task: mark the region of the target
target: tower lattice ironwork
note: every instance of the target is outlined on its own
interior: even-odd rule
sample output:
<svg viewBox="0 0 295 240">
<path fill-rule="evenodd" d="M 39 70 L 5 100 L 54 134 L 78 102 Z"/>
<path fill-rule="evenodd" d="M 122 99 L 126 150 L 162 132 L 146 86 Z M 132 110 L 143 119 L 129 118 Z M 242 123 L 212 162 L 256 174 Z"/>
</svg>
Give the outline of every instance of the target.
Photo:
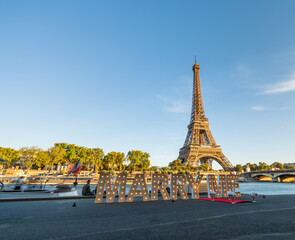
<svg viewBox="0 0 295 240">
<path fill-rule="evenodd" d="M 221 165 L 225 171 L 232 171 L 234 167 L 222 152 L 221 146 L 217 145 L 209 128 L 209 123 L 206 117 L 203 103 L 199 73 L 200 66 L 197 63 L 196 58 L 193 67 L 194 76 L 193 87 L 193 91 L 192 108 L 190 124 L 188 126 L 188 132 L 185 141 L 184 146 L 180 150 L 178 159 L 182 159 L 181 160 L 183 164 L 187 164 L 193 166 L 198 166 L 204 163 L 207 163 L 211 165 L 213 160 L 217 161 Z"/>
</svg>

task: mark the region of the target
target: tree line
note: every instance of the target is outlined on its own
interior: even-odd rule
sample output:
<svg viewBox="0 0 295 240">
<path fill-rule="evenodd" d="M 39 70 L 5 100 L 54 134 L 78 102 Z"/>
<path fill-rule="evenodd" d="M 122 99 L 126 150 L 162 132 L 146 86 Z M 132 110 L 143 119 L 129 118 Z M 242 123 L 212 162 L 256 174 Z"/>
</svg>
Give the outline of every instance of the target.
<svg viewBox="0 0 295 240">
<path fill-rule="evenodd" d="M 113 151 L 108 153 L 105 156 L 103 149 L 99 148 L 89 148 L 66 143 L 55 143 L 53 147 L 49 148 L 48 150 L 44 150 L 35 146 L 29 147 L 23 147 L 18 150 L 11 148 L 0 147 L 0 158 L 9 161 L 2 163 L 9 167 L 13 167 L 19 165 L 25 166 L 28 169 L 39 169 L 37 168 L 46 169 L 50 168 L 52 169 L 57 166 L 68 166 L 73 165 L 80 160 L 83 170 L 89 170 L 93 169 L 94 171 L 109 170 L 120 170 L 118 171 L 127 170 L 135 171 L 140 170 L 148 170 L 150 166 L 150 154 L 139 150 L 130 150 L 127 155 L 121 152 L 117 152 Z"/>
<path fill-rule="evenodd" d="M 0 147 L 0 158 L 7 160 L 8 162 L 1 163 L 9 167 L 13 167 L 19 165 L 24 166 L 28 169 L 53 169 L 57 166 L 68 166 L 73 165 L 80 160 L 83 170 L 89 170 L 100 171 L 104 170 L 109 171 L 143 171 L 147 170 L 152 171 L 157 171 L 166 173 L 173 172 L 183 172 L 208 171 L 213 170 L 209 164 L 203 164 L 198 167 L 194 167 L 189 165 L 183 165 L 180 159 L 177 159 L 169 163 L 167 167 L 150 166 L 150 154 L 139 150 L 131 150 L 125 155 L 124 153 L 113 151 L 105 154 L 102 148 L 89 148 L 66 143 L 55 143 L 54 146 L 46 150 L 34 146 L 32 147 L 25 147 L 18 149 Z M 279 162 L 275 162 L 269 165 L 264 162 L 259 162 L 259 164 L 246 163 L 245 165 L 237 164 L 234 169 L 237 172 L 245 172 L 247 167 L 252 171 L 279 169 L 295 169 L 295 167 L 288 167 Z"/>
<path fill-rule="evenodd" d="M 0 158 L 7 160 L 9 162 L 2 163 L 8 167 L 14 167 L 18 165 L 25 166 L 26 169 L 53 169 L 57 166 L 73 166 L 79 159 L 82 166 L 83 170 L 105 171 L 148 171 L 168 173 L 175 172 L 181 172 L 208 171 L 213 170 L 209 164 L 203 164 L 199 167 L 195 167 L 188 165 L 183 165 L 180 159 L 177 159 L 169 163 L 167 167 L 150 166 L 150 154 L 139 150 L 131 150 L 125 155 L 124 153 L 112 151 L 105 155 L 103 149 L 99 148 L 90 148 L 78 146 L 74 144 L 62 143 L 55 143 L 54 146 L 46 150 L 44 150 L 35 146 L 29 147 L 25 147 L 18 149 L 0 147 Z"/>
<path fill-rule="evenodd" d="M 279 162 L 275 162 L 269 165 L 267 163 L 263 162 L 259 162 L 259 164 L 256 164 L 248 163 L 244 165 L 238 164 L 235 167 L 235 171 L 238 172 L 246 172 L 247 167 L 251 171 L 267 171 L 273 169 L 295 169 L 295 167 L 290 166 L 286 166 L 283 164 Z"/>
</svg>

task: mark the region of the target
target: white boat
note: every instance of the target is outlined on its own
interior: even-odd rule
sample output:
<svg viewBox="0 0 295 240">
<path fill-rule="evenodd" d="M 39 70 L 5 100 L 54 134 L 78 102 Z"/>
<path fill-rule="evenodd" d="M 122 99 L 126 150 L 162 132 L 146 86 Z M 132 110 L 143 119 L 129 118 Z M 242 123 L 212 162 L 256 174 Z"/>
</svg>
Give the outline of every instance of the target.
<svg viewBox="0 0 295 240">
<path fill-rule="evenodd" d="M 59 185 L 56 185 L 55 189 L 52 190 L 51 193 L 52 194 L 56 195 L 58 197 L 75 196 L 78 196 L 78 192 L 76 188 L 71 185 L 61 184 L 57 184 Z"/>
</svg>

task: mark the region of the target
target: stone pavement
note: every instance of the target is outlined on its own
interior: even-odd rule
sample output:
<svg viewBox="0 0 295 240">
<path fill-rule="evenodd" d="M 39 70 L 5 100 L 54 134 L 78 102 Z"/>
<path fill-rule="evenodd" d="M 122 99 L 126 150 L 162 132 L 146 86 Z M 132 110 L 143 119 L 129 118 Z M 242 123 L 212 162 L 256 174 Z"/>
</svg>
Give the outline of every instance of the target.
<svg viewBox="0 0 295 240">
<path fill-rule="evenodd" d="M 282 195 L 280 196 L 268 196 L 264 198 L 259 198 L 256 203 L 248 203 L 232 204 L 199 200 L 180 200 L 173 202 L 169 201 L 99 204 L 94 204 L 94 199 L 14 202 L 0 202 L 0 237 L 5 240 L 14 239 L 95 239 L 230 239 L 234 240 L 255 239 L 295 239 L 295 195 Z M 76 202 L 76 207 L 71 206 Z"/>
</svg>

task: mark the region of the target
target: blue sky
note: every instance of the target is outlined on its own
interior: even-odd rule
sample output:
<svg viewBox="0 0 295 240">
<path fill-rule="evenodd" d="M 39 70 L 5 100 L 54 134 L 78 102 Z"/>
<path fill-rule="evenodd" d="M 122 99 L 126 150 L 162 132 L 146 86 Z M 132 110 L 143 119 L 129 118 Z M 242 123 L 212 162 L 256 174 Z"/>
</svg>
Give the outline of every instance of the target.
<svg viewBox="0 0 295 240">
<path fill-rule="evenodd" d="M 118 151 L 126 153 L 133 148 L 151 153 L 151 164 L 163 166 L 176 159 L 185 139 L 190 118 L 192 91 L 192 68 L 195 53 L 200 65 L 200 73 L 205 109 L 215 141 L 221 145 L 225 154 L 233 164 L 252 162 L 294 162 L 295 110 L 295 20 L 295 1 L 107 1 L 0 1 L 0 82 L 1 86 L 0 103 L 1 112 L 0 125 L 0 146 L 17 148 L 36 145 L 45 149 L 57 142 L 67 142 L 89 147 L 102 147 L 105 152 Z"/>
</svg>

